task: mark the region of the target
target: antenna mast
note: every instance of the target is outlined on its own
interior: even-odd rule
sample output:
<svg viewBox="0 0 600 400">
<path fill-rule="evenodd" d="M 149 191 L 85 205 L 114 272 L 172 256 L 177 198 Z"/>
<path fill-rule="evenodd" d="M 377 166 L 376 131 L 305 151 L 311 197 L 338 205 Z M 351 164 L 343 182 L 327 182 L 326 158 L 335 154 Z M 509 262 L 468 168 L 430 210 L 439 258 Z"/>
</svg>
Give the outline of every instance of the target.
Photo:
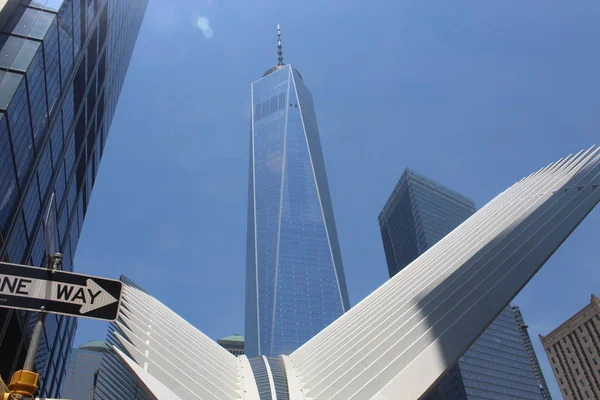
<svg viewBox="0 0 600 400">
<path fill-rule="evenodd" d="M 277 33 L 278 41 L 277 39 L 278 57 L 278 65 L 284 66 L 283 59 L 283 52 L 282 48 L 281 33 L 280 26 L 278 23 L 277 28 Z"/>
</svg>

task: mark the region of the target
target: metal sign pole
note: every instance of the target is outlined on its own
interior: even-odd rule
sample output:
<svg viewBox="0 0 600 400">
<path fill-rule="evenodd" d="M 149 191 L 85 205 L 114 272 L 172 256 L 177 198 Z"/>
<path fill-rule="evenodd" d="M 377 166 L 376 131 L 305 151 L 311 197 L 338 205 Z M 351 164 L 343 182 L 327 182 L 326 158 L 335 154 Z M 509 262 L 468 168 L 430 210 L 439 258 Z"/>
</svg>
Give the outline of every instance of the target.
<svg viewBox="0 0 600 400">
<path fill-rule="evenodd" d="M 36 355 L 39 347 L 47 314 L 44 306 L 41 306 L 35 326 L 31 337 L 24 364 L 23 369 L 14 373 L 9 384 L 9 388 L 15 397 L 33 397 L 38 388 L 39 374 L 34 372 Z M 61 268 L 63 257 L 61 253 L 55 253 L 56 240 L 55 219 L 55 210 L 54 206 L 55 194 L 52 193 L 48 208 L 45 216 L 43 220 L 44 234 L 46 252 L 43 267 L 50 269 L 53 273 Z"/>
<path fill-rule="evenodd" d="M 34 394 L 38 390 L 39 375 L 34 370 L 35 364 L 35 360 L 39 346 L 47 314 L 43 305 L 38 314 L 38 319 L 34 328 L 24 363 L 23 369 L 14 373 L 8 386 L 12 394 L 16 396 L 33 398 Z M 51 258 L 47 259 L 48 263 L 47 268 L 53 271 L 59 270 L 62 265 L 62 261 L 63 257 L 61 253 L 57 253 Z"/>
<path fill-rule="evenodd" d="M 38 315 L 38 320 L 35 325 L 28 349 L 23 369 L 29 371 L 34 371 L 34 366 L 35 358 L 38 350 L 42 332 L 44 327 L 44 323 L 47 315 L 43 308 Z"/>
</svg>

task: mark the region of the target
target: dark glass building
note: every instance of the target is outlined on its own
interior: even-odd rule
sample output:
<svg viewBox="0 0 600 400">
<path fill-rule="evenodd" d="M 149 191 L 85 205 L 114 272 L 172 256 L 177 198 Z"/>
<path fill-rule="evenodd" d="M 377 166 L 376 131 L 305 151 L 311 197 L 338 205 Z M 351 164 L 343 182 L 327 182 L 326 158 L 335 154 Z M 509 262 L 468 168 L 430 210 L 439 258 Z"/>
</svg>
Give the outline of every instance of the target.
<svg viewBox="0 0 600 400">
<path fill-rule="evenodd" d="M 312 97 L 299 72 L 290 65 L 284 65 L 279 38 L 279 63 L 264 74 L 262 78 L 253 83 L 251 90 L 252 106 L 246 286 L 245 351 L 249 358 L 260 355 L 275 356 L 292 352 L 332 322 L 349 308 L 348 297 L 329 190 Z"/>
<path fill-rule="evenodd" d="M 552 398 L 536 354 L 528 330 L 528 326 L 525 322 L 519 307 L 514 305 L 512 308 L 520 331 L 523 342 L 528 353 L 530 362 L 537 380 L 540 389 L 545 400 L 551 400 Z"/>
<path fill-rule="evenodd" d="M 148 0 L 8 0 L 0 3 L 0 171 L 0 256 L 3 261 L 41 266 L 45 257 L 46 241 L 55 243 L 54 249 L 64 254 L 63 270 L 72 270 L 75 251 L 112 118 Z M 77 321 L 63 316 L 48 315 L 35 367 L 40 376 L 39 397 L 59 397 Z M 14 371 L 23 366 L 31 330 L 37 316 L 0 308 L 0 375 L 7 381 Z M 43 224 L 45 214 L 54 216 L 55 223 Z"/>
<path fill-rule="evenodd" d="M 550 399 L 541 371 L 536 374 L 537 357 L 533 363 L 531 357 L 536 355 L 527 349 L 522 336 L 523 320 L 517 321 L 517 316 L 511 307 L 507 306 L 503 311 L 471 346 L 459 360 L 426 395 L 424 399 L 433 400 L 513 399 Z M 471 216 L 476 211 L 473 201 L 435 182 L 407 169 L 403 174 L 379 216 L 379 222 L 390 278 L 396 274 Z"/>
<path fill-rule="evenodd" d="M 112 350 L 106 342 L 102 341 L 91 341 L 83 344 L 72 352 L 68 363 L 67 372 L 62 393 L 63 398 L 76 400 L 81 399 L 93 399 L 96 384 L 103 357 Z"/>
</svg>

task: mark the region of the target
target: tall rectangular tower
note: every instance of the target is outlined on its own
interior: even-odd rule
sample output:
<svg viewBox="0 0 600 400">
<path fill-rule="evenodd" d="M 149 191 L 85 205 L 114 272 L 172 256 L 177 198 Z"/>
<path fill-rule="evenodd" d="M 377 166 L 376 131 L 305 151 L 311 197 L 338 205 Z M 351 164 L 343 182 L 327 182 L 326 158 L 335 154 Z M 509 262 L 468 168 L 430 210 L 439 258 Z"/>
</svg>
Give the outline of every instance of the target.
<svg viewBox="0 0 600 400">
<path fill-rule="evenodd" d="M 289 354 L 327 326 L 349 308 L 349 303 L 342 263 L 312 97 L 299 72 L 290 65 L 284 65 L 279 37 L 279 63 L 264 74 L 262 78 L 252 84 L 252 108 L 246 285 L 245 352 L 250 357 Z"/>
<path fill-rule="evenodd" d="M 62 396 L 68 399 L 78 399 L 93 400 L 97 381 L 102 361 L 102 359 L 113 351 L 111 347 L 104 341 L 91 341 L 83 344 L 78 348 L 72 350 L 67 366 L 67 372 L 62 392 Z"/>
<path fill-rule="evenodd" d="M 426 399 L 431 400 L 461 400 L 487 398 L 507 398 L 550 399 L 543 376 L 536 375 L 533 362 L 522 337 L 521 326 L 524 322 L 518 323 L 513 309 L 508 305 L 503 311 L 472 345 L 457 362 L 428 393 Z M 379 216 L 379 221 L 390 277 L 396 274 L 476 212 L 473 201 L 413 171 L 407 169 L 403 174 Z"/>
<path fill-rule="evenodd" d="M 75 251 L 112 118 L 148 0 L 51 0 L 17 1 L 0 2 L 0 98 L 0 258 L 4 261 L 41 266 L 45 257 L 45 237 L 56 243 L 55 250 L 64 254 L 63 270 L 72 270 Z M 49 314 L 34 367 L 40 375 L 39 397 L 59 397 L 68 358 L 76 328 L 76 319 Z M 23 366 L 32 324 L 36 319 L 29 314 L 0 308 L 0 374 L 4 380 L 9 379 L 13 371 Z M 49 211 L 58 223 L 48 225 L 47 230 L 42 221 Z"/>
</svg>

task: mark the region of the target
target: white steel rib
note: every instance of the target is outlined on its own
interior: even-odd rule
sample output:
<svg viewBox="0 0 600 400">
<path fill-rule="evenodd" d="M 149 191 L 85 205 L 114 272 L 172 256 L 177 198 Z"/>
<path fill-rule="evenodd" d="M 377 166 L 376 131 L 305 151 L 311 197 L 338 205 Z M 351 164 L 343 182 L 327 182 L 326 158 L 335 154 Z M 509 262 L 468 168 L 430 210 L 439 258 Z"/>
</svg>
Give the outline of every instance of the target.
<svg viewBox="0 0 600 400">
<path fill-rule="evenodd" d="M 553 164 L 525 178 L 498 196 L 398 274 L 308 342 L 289 356 L 306 396 L 314 400 L 388 398 L 417 399 L 455 362 L 529 280 L 600 200 L 600 169 L 598 149 L 593 148 Z"/>
</svg>

